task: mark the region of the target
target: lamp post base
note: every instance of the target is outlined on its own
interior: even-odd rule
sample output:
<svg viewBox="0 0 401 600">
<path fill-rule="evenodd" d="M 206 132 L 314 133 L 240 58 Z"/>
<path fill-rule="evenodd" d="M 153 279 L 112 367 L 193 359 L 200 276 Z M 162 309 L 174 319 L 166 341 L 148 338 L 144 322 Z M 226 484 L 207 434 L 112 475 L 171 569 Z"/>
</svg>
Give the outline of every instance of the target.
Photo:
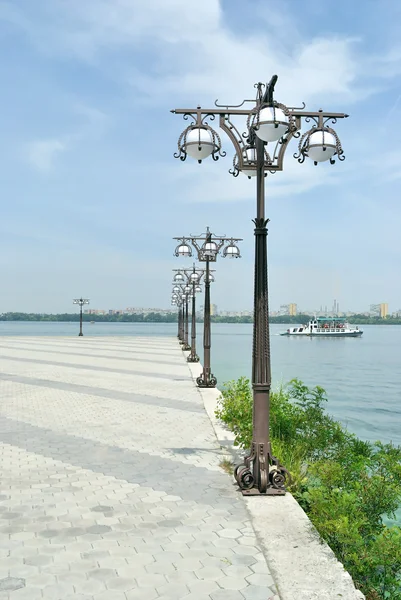
<svg viewBox="0 0 401 600">
<path fill-rule="evenodd" d="M 263 443 L 258 444 L 253 441 L 250 454 L 244 458 L 243 464 L 237 465 L 234 470 L 234 476 L 244 496 L 254 496 L 258 495 L 277 496 L 283 496 L 286 492 L 285 484 L 291 482 L 291 476 L 288 470 L 280 464 L 279 460 L 271 454 L 270 445 L 266 457 L 265 446 Z"/>
<path fill-rule="evenodd" d="M 83 333 L 79 333 L 78 335 L 79 337 L 83 336 Z"/>
<path fill-rule="evenodd" d="M 191 346 L 189 344 L 183 343 L 182 348 L 183 351 L 189 351 L 191 350 Z"/>
<path fill-rule="evenodd" d="M 187 362 L 195 363 L 200 361 L 199 356 L 190 354 L 187 358 Z"/>
<path fill-rule="evenodd" d="M 203 388 L 212 388 L 216 387 L 217 383 L 217 381 L 216 377 L 212 374 L 205 375 L 203 372 L 196 380 L 196 383 L 198 387 Z"/>
</svg>

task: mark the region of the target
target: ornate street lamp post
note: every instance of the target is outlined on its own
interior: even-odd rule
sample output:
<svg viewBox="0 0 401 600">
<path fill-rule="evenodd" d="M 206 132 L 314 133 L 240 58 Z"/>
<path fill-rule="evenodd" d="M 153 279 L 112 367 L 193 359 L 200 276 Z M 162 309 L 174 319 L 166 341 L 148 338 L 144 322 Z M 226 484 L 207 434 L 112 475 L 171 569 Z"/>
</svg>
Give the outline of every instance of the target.
<svg viewBox="0 0 401 600">
<path fill-rule="evenodd" d="M 80 329 L 79 336 L 83 336 L 82 326 L 83 324 L 83 305 L 88 304 L 90 303 L 89 299 L 83 299 L 82 297 L 79 299 L 75 299 L 73 300 L 73 304 L 76 304 L 80 306 Z"/>
<path fill-rule="evenodd" d="M 338 135 L 328 123 L 335 124 L 338 119 L 347 118 L 347 114 L 322 111 L 310 112 L 305 110 L 305 105 L 301 108 L 291 108 L 274 100 L 273 93 L 278 78 L 276 74 L 266 86 L 261 83 L 256 84 L 256 100 L 245 100 L 239 105 L 222 105 L 215 102 L 215 108 L 175 109 L 170 112 L 184 115 L 185 120 L 192 119 L 178 139 L 178 151 L 174 156 L 184 161 L 189 156 L 201 162 L 210 155 L 215 160 L 226 154 L 222 150 L 220 136 L 208 123 L 219 116 L 219 125 L 233 143 L 236 152 L 231 172 L 236 178 L 241 172 L 250 178 L 255 176 L 257 202 L 254 234 L 255 239 L 254 314 L 252 363 L 253 409 L 253 435 L 250 453 L 236 469 L 235 474 L 243 493 L 249 495 L 279 495 L 285 493 L 285 483 L 288 472 L 279 463 L 272 453 L 269 428 L 271 376 L 269 330 L 267 256 L 267 220 L 265 214 L 265 195 L 264 182 L 265 176 L 282 170 L 285 152 L 292 137 L 299 138 L 298 151 L 294 156 L 302 164 L 307 156 L 316 164 L 329 160 L 332 165 L 336 157 L 341 161 L 345 159 Z M 232 118 L 241 116 L 246 119 L 247 131 L 242 136 Z M 301 122 L 303 117 L 307 123 L 313 123 L 312 127 L 301 136 Z"/>
<path fill-rule="evenodd" d="M 173 287 L 173 291 L 171 301 L 171 305 L 176 306 L 178 307 L 177 320 L 178 327 L 177 336 L 178 339 L 181 340 L 181 303 L 177 293 L 179 290 L 178 285 L 176 291 Z"/>
<path fill-rule="evenodd" d="M 227 244 L 223 251 L 223 257 L 240 258 L 240 252 L 236 243 L 243 240 L 239 238 L 226 238 L 226 236 L 217 236 L 211 233 L 208 226 L 205 234 L 195 236 L 191 234 L 189 237 L 174 237 L 179 243 L 175 250 L 175 256 L 183 256 L 192 257 L 192 249 L 189 243 L 196 249 L 198 260 L 206 263 L 204 280 L 205 286 L 204 315 L 204 324 L 203 347 L 204 351 L 203 372 L 196 380 L 198 387 L 215 387 L 217 383 L 216 377 L 212 374 L 210 361 L 211 339 L 210 298 L 210 284 L 214 279 L 210 272 L 210 262 L 215 262 L 220 251 L 225 244 Z"/>
<path fill-rule="evenodd" d="M 183 274 L 186 279 L 187 285 L 192 288 L 189 296 L 192 300 L 191 321 L 191 340 L 190 353 L 186 360 L 189 362 L 199 362 L 199 357 L 196 352 L 196 293 L 201 292 L 200 281 L 207 271 L 204 269 L 200 269 L 195 267 L 194 263 L 192 269 L 172 269 L 180 274 Z M 176 291 L 175 287 L 172 291 Z M 177 285 L 177 290 L 179 289 Z"/>
</svg>

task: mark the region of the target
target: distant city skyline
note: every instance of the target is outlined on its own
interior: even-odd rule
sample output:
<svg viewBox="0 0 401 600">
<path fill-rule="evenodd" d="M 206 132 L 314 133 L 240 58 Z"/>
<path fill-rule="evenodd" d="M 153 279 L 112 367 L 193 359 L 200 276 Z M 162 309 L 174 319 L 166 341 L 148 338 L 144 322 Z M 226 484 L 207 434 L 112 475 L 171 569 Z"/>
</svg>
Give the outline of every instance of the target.
<svg viewBox="0 0 401 600">
<path fill-rule="evenodd" d="M 369 308 L 353 311 L 349 310 L 339 311 L 339 301 L 334 300 L 330 311 L 327 306 L 313 309 L 309 308 L 298 308 L 297 303 L 290 303 L 285 305 L 281 305 L 279 309 L 271 308 L 269 313 L 273 316 L 280 315 L 296 316 L 297 314 L 338 315 L 344 315 L 361 314 L 384 317 L 392 314 L 401 313 L 401 308 L 396 309 L 391 312 L 388 307 L 388 303 L 371 304 Z M 89 308 L 84 310 L 85 314 L 91 315 L 138 314 L 148 314 L 152 312 L 163 313 L 171 313 L 179 310 L 174 306 L 160 308 L 154 307 L 137 307 L 104 309 L 94 308 Z M 253 314 L 252 309 L 244 310 L 229 310 L 220 308 L 212 302 L 211 307 L 211 314 L 226 316 L 248 316 Z M 197 313 L 202 315 L 203 309 L 203 304 L 198 301 L 197 308 Z"/>
</svg>

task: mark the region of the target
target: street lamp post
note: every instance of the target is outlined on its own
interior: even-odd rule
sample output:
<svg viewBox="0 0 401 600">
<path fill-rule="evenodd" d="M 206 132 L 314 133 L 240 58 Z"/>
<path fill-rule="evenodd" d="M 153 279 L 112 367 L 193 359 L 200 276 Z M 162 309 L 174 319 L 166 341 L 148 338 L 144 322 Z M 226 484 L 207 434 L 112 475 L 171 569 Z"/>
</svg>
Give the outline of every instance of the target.
<svg viewBox="0 0 401 600">
<path fill-rule="evenodd" d="M 76 304 L 80 306 L 80 329 L 79 336 L 83 336 L 82 325 L 83 327 L 83 305 L 88 304 L 90 303 L 89 299 L 83 299 L 82 297 L 79 299 L 74 299 L 72 304 Z"/>
<path fill-rule="evenodd" d="M 177 289 L 173 289 L 172 297 L 171 299 L 171 303 L 173 306 L 177 306 L 178 310 L 177 315 L 177 324 L 178 326 L 177 337 L 180 341 L 181 339 L 181 303 L 178 294 L 179 289 L 177 285 Z"/>
<path fill-rule="evenodd" d="M 175 256 L 192 256 L 192 249 L 189 243 L 195 248 L 199 261 L 206 263 L 204 282 L 205 286 L 203 347 L 204 351 L 203 369 L 202 373 L 196 380 L 198 387 L 215 387 L 217 383 L 217 378 L 211 373 L 211 362 L 210 358 L 211 342 L 210 284 L 214 279 L 210 272 L 210 262 L 215 262 L 220 251 L 225 244 L 227 244 L 223 251 L 223 257 L 240 258 L 240 252 L 236 242 L 243 241 L 239 238 L 226 238 L 226 236 L 217 236 L 211 233 L 208 226 L 205 233 L 197 236 L 191 235 L 187 237 L 176 237 L 172 239 L 180 241 L 175 250 Z"/>
<path fill-rule="evenodd" d="M 192 300 L 191 321 L 191 338 L 190 353 L 187 358 L 187 362 L 199 362 L 199 357 L 196 351 L 196 293 L 201 292 L 200 282 L 206 271 L 195 267 L 194 263 L 192 269 L 173 269 L 180 275 L 184 275 L 186 279 L 187 285 L 191 287 L 191 291 L 188 297 Z M 176 291 L 175 287 L 172 291 Z M 177 290 L 179 289 L 177 285 Z"/>
<path fill-rule="evenodd" d="M 184 161 L 189 156 L 201 162 L 210 155 L 216 161 L 226 153 L 222 151 L 220 135 L 208 124 L 218 116 L 220 128 L 228 135 L 236 150 L 231 172 L 236 178 L 241 172 L 250 178 L 256 176 L 256 194 L 257 198 L 256 217 L 253 221 L 255 238 L 254 311 L 252 365 L 253 411 L 253 434 L 250 452 L 243 464 L 236 467 L 235 476 L 244 495 L 281 495 L 285 493 L 285 483 L 290 474 L 272 454 L 269 429 L 271 376 L 269 330 L 267 251 L 267 222 L 265 211 L 265 198 L 264 179 L 267 174 L 283 170 L 284 156 L 291 138 L 299 138 L 298 152 L 293 155 L 302 164 L 308 156 L 316 165 L 320 162 L 329 161 L 333 165 L 336 156 L 341 162 L 345 158 L 339 137 L 333 128 L 328 126 L 349 115 L 341 113 L 319 111 L 311 112 L 305 110 L 305 105 L 301 108 L 288 107 L 274 100 L 273 93 L 278 78 L 276 74 L 266 86 L 261 83 L 256 84 L 256 100 L 245 100 L 239 105 L 223 105 L 216 103 L 213 109 L 175 109 L 170 112 L 184 115 L 185 120 L 192 119 L 178 139 L 178 151 L 174 156 Z M 243 116 L 247 122 L 247 131 L 242 135 L 231 118 Z M 302 117 L 308 123 L 313 123 L 312 127 L 301 136 Z"/>
</svg>

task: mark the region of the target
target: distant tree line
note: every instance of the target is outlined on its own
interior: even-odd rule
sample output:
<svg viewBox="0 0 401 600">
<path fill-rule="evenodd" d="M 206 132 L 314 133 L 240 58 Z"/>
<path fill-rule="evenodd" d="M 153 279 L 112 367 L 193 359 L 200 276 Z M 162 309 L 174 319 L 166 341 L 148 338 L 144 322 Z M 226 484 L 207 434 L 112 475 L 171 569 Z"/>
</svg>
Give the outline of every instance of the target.
<svg viewBox="0 0 401 600">
<path fill-rule="evenodd" d="M 84 314 L 82 319 L 86 322 L 119 322 L 128 323 L 132 322 L 139 323 L 176 323 L 178 314 L 175 312 L 165 314 L 154 312 L 146 314 L 138 314 L 102 315 Z M 35 321 L 58 322 L 75 322 L 79 321 L 79 313 L 45 314 L 14 312 L 0 314 L 0 321 Z M 353 324 L 373 324 L 386 325 L 401 324 L 401 318 L 389 317 L 384 318 L 376 317 L 369 317 L 360 314 L 349 317 L 349 321 Z M 283 315 L 270 317 L 270 323 L 293 324 L 300 324 L 307 323 L 313 315 L 299 314 L 294 316 Z M 211 315 L 212 322 L 221 323 L 253 323 L 253 316 L 231 316 Z M 203 317 L 197 316 L 197 322 L 203 322 Z"/>
</svg>

